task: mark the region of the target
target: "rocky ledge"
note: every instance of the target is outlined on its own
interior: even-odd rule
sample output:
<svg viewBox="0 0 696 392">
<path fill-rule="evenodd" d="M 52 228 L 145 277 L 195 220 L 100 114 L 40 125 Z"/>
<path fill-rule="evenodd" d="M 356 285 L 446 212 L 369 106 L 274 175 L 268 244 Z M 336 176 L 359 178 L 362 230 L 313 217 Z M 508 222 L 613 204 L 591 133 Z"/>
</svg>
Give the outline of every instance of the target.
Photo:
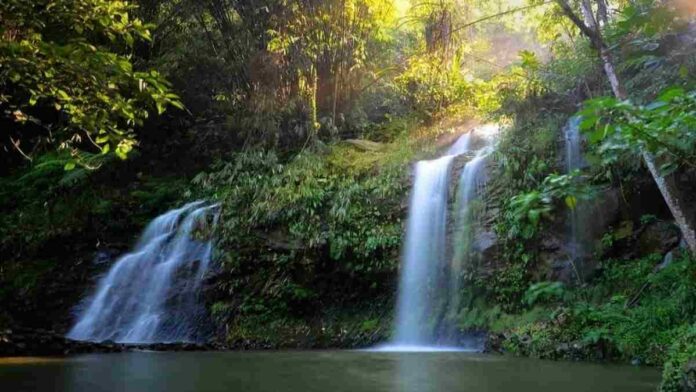
<svg viewBox="0 0 696 392">
<path fill-rule="evenodd" d="M 221 350 L 226 348 L 213 344 L 201 344 L 184 342 L 176 343 L 132 344 L 115 343 L 110 341 L 98 342 L 88 342 L 72 340 L 52 331 L 19 327 L 0 329 L 0 356 L 58 356 L 74 354 L 97 353 L 106 353 L 145 350 L 158 351 L 198 351 Z"/>
</svg>

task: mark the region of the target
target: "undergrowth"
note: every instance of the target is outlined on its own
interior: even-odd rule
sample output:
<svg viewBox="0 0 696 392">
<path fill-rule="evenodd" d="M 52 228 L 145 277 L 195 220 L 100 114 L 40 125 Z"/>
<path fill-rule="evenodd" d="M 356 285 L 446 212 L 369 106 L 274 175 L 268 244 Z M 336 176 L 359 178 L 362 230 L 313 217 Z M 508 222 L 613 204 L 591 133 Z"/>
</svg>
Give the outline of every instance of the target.
<svg viewBox="0 0 696 392">
<path fill-rule="evenodd" d="M 293 157 L 283 157 L 271 151 L 251 150 L 233 154 L 194 178 L 191 195 L 217 200 L 223 204 L 217 256 L 221 263 L 221 273 L 215 284 L 215 294 L 211 306 L 220 325 L 226 325 L 228 339 L 235 339 L 239 331 L 248 330 L 248 321 L 253 319 L 259 328 L 265 323 L 282 325 L 305 324 L 306 320 L 325 317 L 321 310 L 339 306 L 349 308 L 372 298 L 389 297 L 394 290 L 410 183 L 410 163 L 433 153 L 437 136 L 447 130 L 437 126 L 422 127 L 412 119 L 396 119 L 369 131 L 369 136 L 384 143 L 356 140 L 325 145 L 315 144 Z"/>
</svg>

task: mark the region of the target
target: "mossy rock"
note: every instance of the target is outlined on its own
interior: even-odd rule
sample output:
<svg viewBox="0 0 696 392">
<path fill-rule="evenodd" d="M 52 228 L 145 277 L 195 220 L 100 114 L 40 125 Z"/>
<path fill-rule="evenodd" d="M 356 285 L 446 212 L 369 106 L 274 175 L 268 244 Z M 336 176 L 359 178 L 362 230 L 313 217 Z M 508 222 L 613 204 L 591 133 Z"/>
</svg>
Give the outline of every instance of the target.
<svg viewBox="0 0 696 392">
<path fill-rule="evenodd" d="M 655 253 L 664 254 L 678 245 L 680 240 L 680 233 L 678 229 L 673 223 L 664 221 L 658 221 L 651 224 L 642 231 L 638 237 L 638 249 L 640 255 L 647 255 Z"/>
</svg>

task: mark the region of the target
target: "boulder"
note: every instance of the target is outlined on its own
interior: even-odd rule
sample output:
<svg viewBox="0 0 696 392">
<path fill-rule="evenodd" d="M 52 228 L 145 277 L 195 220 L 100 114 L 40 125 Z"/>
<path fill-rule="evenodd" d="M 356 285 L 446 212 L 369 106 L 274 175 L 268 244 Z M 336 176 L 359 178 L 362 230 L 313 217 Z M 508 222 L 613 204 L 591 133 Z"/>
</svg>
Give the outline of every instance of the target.
<svg viewBox="0 0 696 392">
<path fill-rule="evenodd" d="M 494 260 L 497 254 L 498 250 L 498 238 L 495 232 L 491 230 L 477 232 L 475 236 L 474 248 L 481 256 L 482 260 Z"/>
<path fill-rule="evenodd" d="M 220 350 L 227 348 L 220 346 L 185 342 L 177 343 L 133 344 L 116 343 L 112 341 L 95 342 L 79 341 L 72 340 L 52 331 L 19 327 L 0 329 L 0 356 L 40 356 L 45 355 L 58 356 L 74 354 L 95 353 L 106 353 L 139 350 L 162 351 L 197 351 Z"/>
<path fill-rule="evenodd" d="M 610 226 L 616 223 L 620 218 L 621 212 L 620 191 L 616 188 L 606 188 L 598 191 L 593 199 L 586 201 L 580 201 L 577 206 L 580 229 L 581 231 L 579 239 L 591 247 L 604 235 Z"/>
<path fill-rule="evenodd" d="M 664 221 L 657 221 L 648 225 L 639 234 L 637 238 L 637 248 L 640 256 L 645 256 L 654 253 L 665 254 L 679 245 L 680 239 L 680 234 L 679 230 L 673 223 Z"/>
</svg>

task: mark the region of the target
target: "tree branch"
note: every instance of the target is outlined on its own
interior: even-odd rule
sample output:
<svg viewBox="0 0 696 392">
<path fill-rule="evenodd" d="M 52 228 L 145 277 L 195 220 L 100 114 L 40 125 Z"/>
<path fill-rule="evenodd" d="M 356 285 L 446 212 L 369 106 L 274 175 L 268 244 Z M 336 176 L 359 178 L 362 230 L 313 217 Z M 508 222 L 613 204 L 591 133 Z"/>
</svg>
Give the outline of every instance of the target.
<svg viewBox="0 0 696 392">
<path fill-rule="evenodd" d="M 516 8 L 492 15 L 487 16 L 482 18 L 456 27 L 450 33 L 452 34 L 460 30 L 491 19 L 497 18 L 501 16 L 518 12 L 548 4 L 553 2 L 555 0 L 548 0 L 541 3 Z"/>
<path fill-rule="evenodd" d="M 597 32 L 592 29 L 584 23 L 578 15 L 577 16 L 566 0 L 553 0 L 558 4 L 562 11 L 581 31 L 585 35 L 589 38 L 593 47 L 598 50 L 601 50 L 602 46 L 602 41 Z"/>
</svg>

